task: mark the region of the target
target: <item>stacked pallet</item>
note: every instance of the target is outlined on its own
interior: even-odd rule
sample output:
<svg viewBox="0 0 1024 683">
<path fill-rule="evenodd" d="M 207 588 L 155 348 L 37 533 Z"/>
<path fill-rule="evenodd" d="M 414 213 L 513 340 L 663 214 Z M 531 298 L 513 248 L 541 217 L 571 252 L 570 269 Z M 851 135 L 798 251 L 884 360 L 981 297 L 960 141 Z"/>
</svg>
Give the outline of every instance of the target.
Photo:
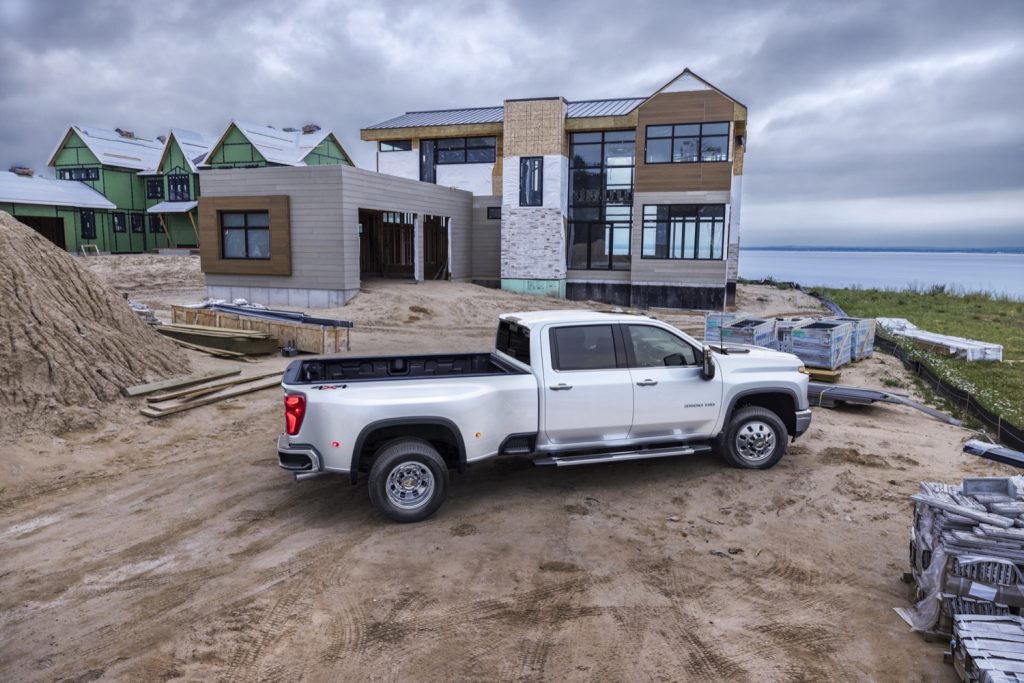
<svg viewBox="0 0 1024 683">
<path fill-rule="evenodd" d="M 205 352 L 220 357 L 242 357 L 248 355 L 258 355 L 274 353 L 278 348 L 277 340 L 260 331 L 223 328 L 197 325 L 175 323 L 156 327 L 157 331 L 184 347 Z"/>
<path fill-rule="evenodd" d="M 851 360 L 856 361 L 871 357 L 873 353 L 877 320 L 869 318 L 838 317 L 827 319 L 831 321 L 850 323 L 854 326 L 854 334 L 851 349 Z"/>
<path fill-rule="evenodd" d="M 792 351 L 809 367 L 833 370 L 851 361 L 854 330 L 852 323 L 824 320 L 817 320 L 791 329 Z"/>
<path fill-rule="evenodd" d="M 1024 618 L 1017 616 L 962 615 L 955 617 L 953 627 L 953 664 L 961 680 L 973 683 L 1024 682 Z"/>
<path fill-rule="evenodd" d="M 915 630 L 944 636 L 951 634 L 955 617 L 962 615 L 1005 616 L 1018 613 L 1024 605 L 1024 477 L 993 478 L 967 478 L 959 485 L 922 482 L 920 492 L 912 496 L 915 506 L 910 555 L 913 578 L 917 585 L 919 601 L 914 608 L 896 610 Z"/>
<path fill-rule="evenodd" d="M 772 348 L 776 343 L 775 320 L 751 317 L 744 318 L 731 321 L 720 328 L 721 338 L 722 343 L 733 343 Z"/>
<path fill-rule="evenodd" d="M 776 344 L 774 348 L 785 353 L 793 353 L 792 333 L 794 329 L 810 324 L 814 320 L 806 318 L 780 318 L 776 320 Z"/>
<path fill-rule="evenodd" d="M 704 331 L 704 341 L 707 343 L 722 341 L 721 330 L 723 326 L 740 319 L 745 318 L 742 314 L 726 312 L 710 312 L 705 314 Z"/>
</svg>

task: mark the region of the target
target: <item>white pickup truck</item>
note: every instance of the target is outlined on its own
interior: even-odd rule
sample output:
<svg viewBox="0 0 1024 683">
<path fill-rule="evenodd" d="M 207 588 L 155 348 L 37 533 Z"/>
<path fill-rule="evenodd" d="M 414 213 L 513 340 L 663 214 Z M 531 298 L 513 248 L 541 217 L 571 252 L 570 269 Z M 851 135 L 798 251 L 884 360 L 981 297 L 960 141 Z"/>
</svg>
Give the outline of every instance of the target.
<svg viewBox="0 0 1024 683">
<path fill-rule="evenodd" d="M 348 475 L 355 484 L 360 472 L 368 473 L 370 500 L 383 515 L 400 522 L 420 521 L 435 512 L 446 498 L 449 472 L 492 458 L 531 456 L 537 465 L 566 466 L 717 451 L 733 467 L 767 469 L 782 458 L 788 441 L 807 431 L 811 418 L 807 395 L 808 377 L 798 357 L 761 348 L 744 346 L 708 347 L 661 321 L 641 316 L 580 311 L 546 311 L 500 315 L 495 349 L 492 353 L 373 357 L 330 357 L 293 361 L 284 376 L 286 430 L 278 439 L 279 465 L 303 480 L 331 473 Z"/>
</svg>

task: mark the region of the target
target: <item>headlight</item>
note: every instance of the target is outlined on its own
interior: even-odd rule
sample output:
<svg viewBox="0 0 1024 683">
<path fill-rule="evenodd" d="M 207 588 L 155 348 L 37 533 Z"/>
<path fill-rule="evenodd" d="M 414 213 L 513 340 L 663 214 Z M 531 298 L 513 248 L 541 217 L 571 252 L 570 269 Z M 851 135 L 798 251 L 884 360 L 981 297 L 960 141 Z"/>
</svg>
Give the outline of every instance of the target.
<svg viewBox="0 0 1024 683">
<path fill-rule="evenodd" d="M 798 367 L 797 371 L 802 374 L 808 375 L 810 374 L 808 370 L 807 370 L 805 366 L 802 365 Z"/>
</svg>

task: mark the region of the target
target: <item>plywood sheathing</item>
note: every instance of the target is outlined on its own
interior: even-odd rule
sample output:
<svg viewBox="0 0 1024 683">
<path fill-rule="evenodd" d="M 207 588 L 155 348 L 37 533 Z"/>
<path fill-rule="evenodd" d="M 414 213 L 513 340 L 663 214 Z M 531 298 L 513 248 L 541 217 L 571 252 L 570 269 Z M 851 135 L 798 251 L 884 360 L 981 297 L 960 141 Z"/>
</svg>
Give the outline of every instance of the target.
<svg viewBox="0 0 1024 683">
<path fill-rule="evenodd" d="M 285 195 L 261 196 L 200 196 L 198 205 L 201 270 L 207 274 L 260 275 L 291 275 L 291 250 L 289 197 Z M 222 259 L 219 212 L 267 211 L 269 215 L 270 260 L 242 259 Z"/>
<path fill-rule="evenodd" d="M 565 125 L 568 104 L 561 97 L 535 100 L 510 100 L 505 102 L 503 156 L 521 156 L 568 155 L 568 146 Z"/>
</svg>

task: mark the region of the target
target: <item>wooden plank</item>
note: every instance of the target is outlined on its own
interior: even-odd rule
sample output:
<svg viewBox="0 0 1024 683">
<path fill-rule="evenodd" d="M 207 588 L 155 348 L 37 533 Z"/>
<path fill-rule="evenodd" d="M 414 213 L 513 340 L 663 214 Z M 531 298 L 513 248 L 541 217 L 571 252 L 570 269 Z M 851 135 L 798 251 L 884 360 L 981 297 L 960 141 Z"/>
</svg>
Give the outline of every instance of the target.
<svg viewBox="0 0 1024 683">
<path fill-rule="evenodd" d="M 281 377 L 277 377 L 239 386 L 225 390 L 221 393 L 192 400 L 169 405 L 160 409 L 150 406 L 141 409 L 140 412 L 148 417 L 157 418 L 189 410 L 221 401 L 227 399 L 270 388 L 280 385 Z"/>
<path fill-rule="evenodd" d="M 812 381 L 824 382 L 833 384 L 837 383 L 841 376 L 841 371 L 829 370 L 815 368 L 807 368 L 807 371 Z"/>
<path fill-rule="evenodd" d="M 280 376 L 282 371 L 276 370 L 259 374 L 233 378 L 202 386 L 193 386 L 151 395 L 146 397 L 147 403 L 157 403 L 179 398 L 191 398 L 215 392 L 228 387 L 273 376 Z"/>
<path fill-rule="evenodd" d="M 168 339 L 182 347 L 206 353 L 213 356 L 224 358 L 242 358 L 246 354 L 233 351 L 208 347 L 188 342 L 184 340 L 173 337 L 167 337 Z"/>
<path fill-rule="evenodd" d="M 222 378 L 240 374 L 241 368 L 235 368 L 185 376 L 124 388 L 121 392 L 126 396 L 140 396 L 164 390 L 190 386 Z"/>
</svg>

